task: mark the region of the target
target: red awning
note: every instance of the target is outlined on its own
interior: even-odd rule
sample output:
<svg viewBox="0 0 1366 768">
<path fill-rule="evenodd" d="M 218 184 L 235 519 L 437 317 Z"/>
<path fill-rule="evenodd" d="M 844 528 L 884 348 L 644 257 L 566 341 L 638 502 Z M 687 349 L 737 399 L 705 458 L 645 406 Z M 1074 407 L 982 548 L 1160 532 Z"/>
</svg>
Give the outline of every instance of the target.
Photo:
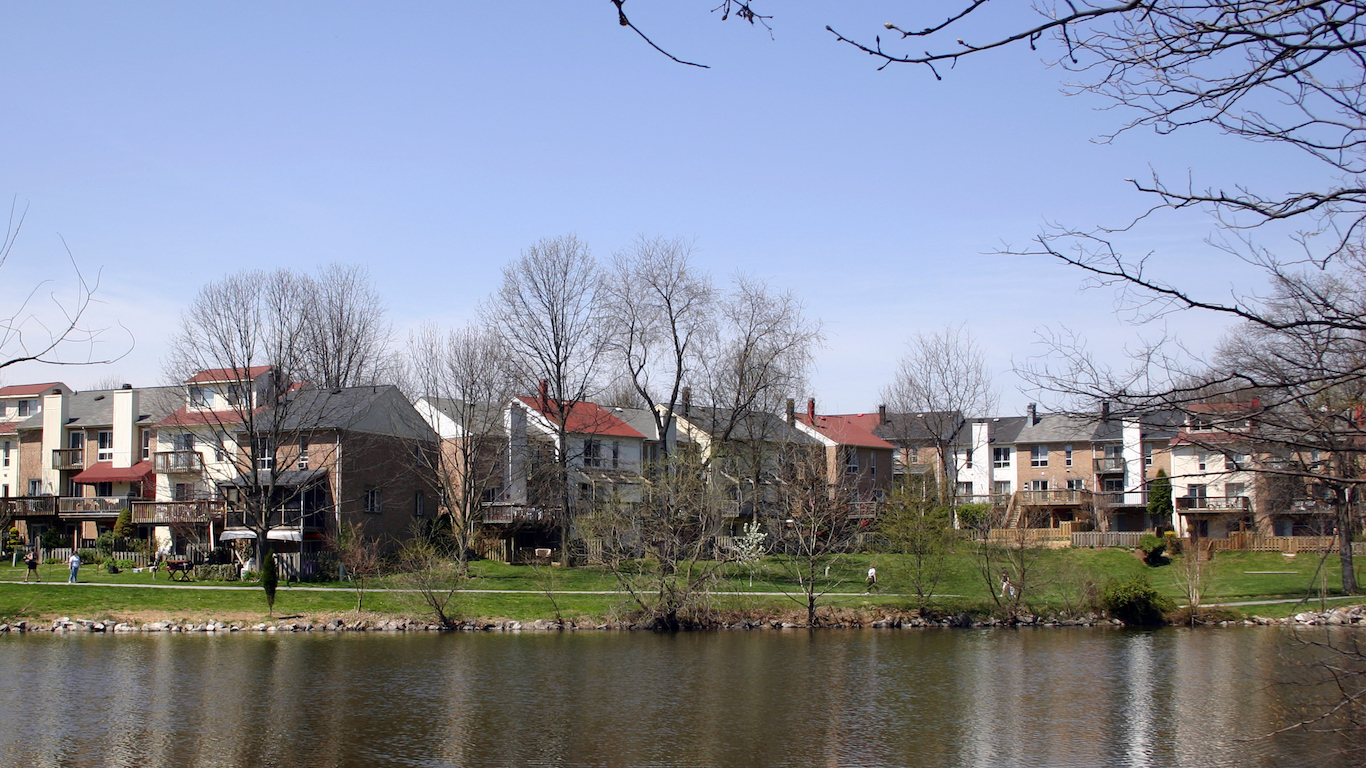
<svg viewBox="0 0 1366 768">
<path fill-rule="evenodd" d="M 74 483 L 91 484 L 105 482 L 142 482 L 152 475 L 152 464 L 147 461 L 142 461 L 130 468 L 114 468 L 111 462 L 98 462 L 78 474 L 72 479 Z"/>
</svg>

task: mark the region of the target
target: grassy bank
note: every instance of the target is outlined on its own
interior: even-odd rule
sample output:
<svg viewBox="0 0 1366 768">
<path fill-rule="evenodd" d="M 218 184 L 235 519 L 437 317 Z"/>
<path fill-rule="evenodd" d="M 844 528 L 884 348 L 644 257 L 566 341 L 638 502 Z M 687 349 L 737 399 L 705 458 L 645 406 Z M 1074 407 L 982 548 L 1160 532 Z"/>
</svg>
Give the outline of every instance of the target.
<svg viewBox="0 0 1366 768">
<path fill-rule="evenodd" d="M 110 574 L 93 567 L 81 568 L 81 585 L 66 585 L 67 569 L 62 565 L 41 566 L 42 584 L 21 584 L 25 569 L 0 564 L 0 619 L 47 618 L 66 615 L 93 618 L 259 619 L 266 616 L 265 600 L 259 589 L 165 589 L 167 576 L 128 572 Z M 466 589 L 457 599 L 457 614 L 468 617 L 498 617 L 522 620 L 562 617 L 620 618 L 633 609 L 612 573 L 603 569 L 516 566 L 483 561 L 473 563 Z M 1151 568 L 1127 549 L 1084 550 L 1037 550 L 1027 582 L 1026 607 L 1040 615 L 1080 609 L 1105 583 L 1146 577 L 1159 591 L 1180 602 L 1179 563 Z M 1326 583 L 1328 596 L 1336 596 L 1339 577 L 1337 557 L 1329 557 L 1317 579 L 1320 555 L 1304 554 L 1291 558 L 1278 553 L 1226 552 L 1214 557 L 1205 603 L 1236 602 L 1318 595 L 1320 583 Z M 905 557 L 876 553 L 842 558 L 830 564 L 832 590 L 821 603 L 835 608 L 906 612 L 918 606 Z M 722 611 L 781 616 L 797 612 L 801 590 L 777 558 L 769 558 L 751 573 L 734 566 L 713 591 L 712 605 Z M 947 556 L 929 608 L 934 611 L 987 613 L 995 609 L 999 581 L 984 579 L 972 554 L 965 549 Z M 335 616 L 355 609 L 355 593 L 347 583 L 311 583 L 279 587 L 274 614 L 283 615 Z M 380 578 L 365 599 L 365 609 L 382 615 L 420 617 L 425 613 L 418 594 L 379 591 L 403 586 L 394 579 Z M 1291 605 L 1263 605 L 1234 609 L 1246 615 L 1282 616 L 1295 608 Z M 878 568 L 880 592 L 864 595 L 864 575 L 870 565 Z M 236 582 L 195 582 L 196 586 L 227 587 L 253 586 Z"/>
</svg>

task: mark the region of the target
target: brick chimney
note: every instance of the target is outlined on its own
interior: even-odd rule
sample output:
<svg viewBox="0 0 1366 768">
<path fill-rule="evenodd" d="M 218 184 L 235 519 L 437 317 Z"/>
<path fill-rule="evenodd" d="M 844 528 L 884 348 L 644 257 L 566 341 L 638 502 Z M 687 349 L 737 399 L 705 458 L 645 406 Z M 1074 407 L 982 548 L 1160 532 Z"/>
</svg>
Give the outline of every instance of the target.
<svg viewBox="0 0 1366 768">
<path fill-rule="evenodd" d="M 816 405 L 813 397 L 808 399 L 807 408 L 807 414 L 811 424 L 815 427 L 816 421 Z"/>
<path fill-rule="evenodd" d="M 791 398 L 786 399 L 786 420 L 789 426 L 795 426 L 795 401 Z"/>
<path fill-rule="evenodd" d="M 1027 407 L 1027 412 L 1029 423 L 1032 426 L 1038 424 L 1037 407 L 1035 403 L 1029 403 Z"/>
<path fill-rule="evenodd" d="M 888 423 L 887 414 L 887 408 L 885 404 L 880 404 L 878 408 L 879 420 L 879 425 L 884 425 Z"/>
<path fill-rule="evenodd" d="M 538 395 L 539 407 L 543 413 L 549 411 L 548 382 L 546 379 L 539 380 Z"/>
<path fill-rule="evenodd" d="M 682 388 L 681 395 L 681 403 L 682 415 L 686 417 L 690 416 L 691 402 L 691 388 L 686 386 Z"/>
</svg>

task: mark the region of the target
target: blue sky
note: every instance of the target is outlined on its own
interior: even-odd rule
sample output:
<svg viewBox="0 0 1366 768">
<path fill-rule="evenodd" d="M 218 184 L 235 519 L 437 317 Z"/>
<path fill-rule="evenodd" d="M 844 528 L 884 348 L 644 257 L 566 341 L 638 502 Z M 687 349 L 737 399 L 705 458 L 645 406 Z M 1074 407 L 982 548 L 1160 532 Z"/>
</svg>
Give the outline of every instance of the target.
<svg viewBox="0 0 1366 768">
<path fill-rule="evenodd" d="M 113 373 L 142 386 L 161 382 L 161 342 L 197 287 L 229 271 L 280 266 L 308 269 L 329 261 L 367 264 L 400 332 L 426 319 L 462 323 L 496 284 L 501 266 L 539 238 L 574 232 L 605 257 L 640 234 L 694 238 L 700 266 L 721 278 L 741 271 L 796 290 L 828 330 L 811 393 L 827 412 L 872 410 L 911 332 L 966 322 L 986 350 L 1002 391 L 1002 412 L 1018 412 L 1028 400 L 1009 368 L 1034 353 L 1039 329 L 1065 327 L 1083 333 L 1103 355 L 1114 357 L 1139 334 L 1174 333 L 1195 349 L 1209 348 L 1223 328 L 1215 319 L 1191 315 L 1169 319 L 1164 329 L 1136 329 L 1115 318 L 1112 290 L 1083 290 L 1079 272 L 1045 260 L 991 254 L 1004 244 L 1023 244 L 1049 220 L 1085 226 L 1122 223 L 1145 204 L 1124 180 L 1158 171 L 1216 187 L 1249 182 L 1277 190 L 1314 183 L 1311 168 L 1275 148 L 1240 145 L 1199 129 L 1173 138 L 1135 133 L 1108 145 L 1093 142 L 1121 117 L 1093 97 L 1063 95 L 1060 74 L 1023 47 L 963 62 L 940 83 L 921 68 L 877 70 L 869 58 L 835 42 L 824 26 L 869 39 L 888 19 L 915 26 L 943 16 L 948 7 L 929 3 L 773 3 L 773 34 L 708 12 L 715 3 L 630 1 L 635 22 L 678 56 L 712 65 L 707 71 L 673 64 L 617 24 L 610 2 L 405 4 L 6 4 L 0 22 L 0 193 L 30 206 L 24 233 L 0 279 L 15 287 L 49 277 L 59 289 L 68 282 L 61 235 L 86 271 L 102 270 L 100 319 L 125 325 L 136 341 L 131 354 L 113 366 L 48 371 L 19 365 L 4 372 L 7 383 L 59 378 L 78 388 Z M 1203 244 L 1210 223 L 1198 215 L 1163 216 L 1127 239 L 1175 282 L 1215 294 L 1261 288 L 1259 275 Z"/>
</svg>

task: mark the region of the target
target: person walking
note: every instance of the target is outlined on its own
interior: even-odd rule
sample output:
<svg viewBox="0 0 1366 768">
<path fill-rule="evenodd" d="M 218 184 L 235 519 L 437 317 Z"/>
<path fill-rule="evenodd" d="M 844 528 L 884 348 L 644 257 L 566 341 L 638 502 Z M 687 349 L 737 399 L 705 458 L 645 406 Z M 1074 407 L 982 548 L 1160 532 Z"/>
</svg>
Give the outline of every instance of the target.
<svg viewBox="0 0 1366 768">
<path fill-rule="evenodd" d="M 29 581 L 29 577 L 33 575 L 35 582 L 41 582 L 38 570 L 38 560 L 34 551 L 29 551 L 24 560 L 26 567 L 26 574 L 24 580 L 25 584 Z"/>
<path fill-rule="evenodd" d="M 1015 597 L 1016 593 L 1015 587 L 1009 577 L 1007 570 L 1003 568 L 1001 576 L 1002 582 L 1001 597 L 1005 598 L 1008 593 L 1011 598 Z"/>
<path fill-rule="evenodd" d="M 73 551 L 69 561 L 70 570 L 69 583 L 73 584 L 78 583 L 78 573 L 81 563 L 81 559 L 77 553 Z"/>
<path fill-rule="evenodd" d="M 870 566 L 867 573 L 866 584 L 866 592 L 871 593 L 877 589 L 877 578 L 876 567 Z"/>
</svg>

